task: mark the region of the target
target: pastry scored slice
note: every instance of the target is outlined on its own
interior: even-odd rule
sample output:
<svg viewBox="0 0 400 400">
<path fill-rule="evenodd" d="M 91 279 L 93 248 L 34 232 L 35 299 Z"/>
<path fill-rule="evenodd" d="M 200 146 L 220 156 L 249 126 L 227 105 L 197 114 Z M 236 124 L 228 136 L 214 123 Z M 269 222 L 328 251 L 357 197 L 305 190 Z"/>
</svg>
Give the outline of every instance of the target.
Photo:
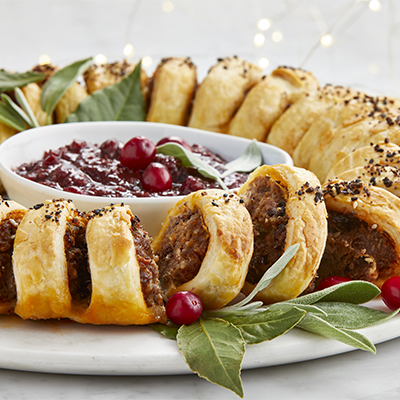
<svg viewBox="0 0 400 400">
<path fill-rule="evenodd" d="M 400 199 L 382 188 L 370 186 L 360 180 L 348 181 L 342 181 L 336 180 L 323 185 L 323 191 L 328 213 L 328 235 L 326 247 L 318 272 L 318 282 L 329 276 L 340 276 L 348 278 L 365 280 L 381 286 L 385 280 L 394 275 L 398 275 L 400 271 L 398 261 L 400 254 Z"/>
<path fill-rule="evenodd" d="M 256 299 L 268 304 L 294 298 L 312 288 L 313 283 L 325 246 L 327 231 L 326 209 L 324 204 L 319 182 L 313 173 L 303 169 L 286 165 L 280 165 L 268 166 L 264 165 L 253 172 L 246 183 L 239 189 L 238 194 L 244 201 L 245 205 L 251 216 L 253 222 L 254 236 L 254 253 L 251 260 L 243 291 L 246 295 L 250 292 L 269 268 L 280 258 L 286 249 L 295 244 L 299 244 L 299 248 L 295 255 L 285 268 L 269 285 L 257 295 Z"/>
<path fill-rule="evenodd" d="M 231 193 L 215 189 L 195 192 L 188 195 L 178 202 L 170 211 L 153 243 L 154 252 L 158 257 L 158 261 L 161 285 L 167 297 L 171 296 L 175 293 L 186 290 L 196 293 L 201 299 L 205 309 L 219 309 L 235 298 L 241 291 L 247 272 L 248 266 L 253 250 L 253 234 L 251 218 L 239 197 Z"/>
<path fill-rule="evenodd" d="M 150 122 L 156 122 L 173 124 L 178 125 L 186 125 L 188 121 L 189 115 L 194 94 L 197 84 L 197 71 L 195 66 L 189 58 L 176 57 L 163 59 L 158 66 L 151 79 L 150 84 L 151 91 L 150 98 L 150 104 L 146 120 Z"/>
</svg>

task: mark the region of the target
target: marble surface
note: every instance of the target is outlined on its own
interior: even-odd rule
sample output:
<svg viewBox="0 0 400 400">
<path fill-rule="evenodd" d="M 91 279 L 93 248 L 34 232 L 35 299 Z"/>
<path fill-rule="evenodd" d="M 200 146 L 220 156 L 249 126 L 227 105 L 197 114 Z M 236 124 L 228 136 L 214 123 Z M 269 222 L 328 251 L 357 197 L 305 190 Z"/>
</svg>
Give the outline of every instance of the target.
<svg viewBox="0 0 400 400">
<path fill-rule="evenodd" d="M 321 82 L 347 85 L 373 93 L 400 96 L 400 84 L 398 76 L 400 56 L 397 50 L 400 38 L 400 19 L 399 4 L 393 0 L 381 0 L 379 12 L 371 10 L 376 3 L 366 1 L 340 0 L 336 1 L 318 0 L 311 1 L 241 0 L 174 0 L 170 1 L 156 0 L 137 1 L 127 0 L 0 0 L 2 35 L 0 41 L 0 67 L 22 72 L 37 64 L 40 56 L 48 55 L 55 64 L 63 66 L 76 60 L 103 54 L 111 61 L 122 59 L 124 46 L 131 42 L 135 50 L 133 60 L 151 56 L 147 69 L 150 73 L 162 57 L 174 55 L 190 55 L 199 68 L 199 78 L 203 77 L 216 58 L 235 54 L 257 63 L 267 58 L 266 73 L 281 65 L 301 66 L 312 71 Z M 242 375 L 246 399 L 353 399 L 383 399 L 388 400 L 400 398 L 400 338 L 377 345 L 377 355 L 359 351 L 298 363 L 243 371 Z M 88 376 L 49 374 L 4 370 L 0 370 L 0 399 L 178 399 L 237 399 L 237 395 L 193 375 L 163 376 Z M 333 45 L 329 47 L 318 46 L 320 35 L 332 33 Z M 257 20 L 268 17 L 272 23 L 270 30 L 262 31 L 257 27 Z M 254 36 L 260 33 L 264 35 L 265 41 L 262 46 L 254 46 Z M 276 32 L 281 33 L 282 41 L 276 41 Z"/>
</svg>

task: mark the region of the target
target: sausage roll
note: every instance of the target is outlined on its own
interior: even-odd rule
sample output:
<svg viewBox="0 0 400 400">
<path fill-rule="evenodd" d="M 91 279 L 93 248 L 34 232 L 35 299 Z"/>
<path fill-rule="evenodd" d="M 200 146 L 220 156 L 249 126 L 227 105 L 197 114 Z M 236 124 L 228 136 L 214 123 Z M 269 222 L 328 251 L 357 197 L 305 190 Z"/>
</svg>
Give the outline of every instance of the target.
<svg viewBox="0 0 400 400">
<path fill-rule="evenodd" d="M 387 112 L 398 107 L 399 101 L 386 98 L 387 97 L 373 97 L 363 94 L 358 94 L 351 99 L 337 104 L 328 109 L 326 113 L 323 114 L 315 120 L 307 131 L 302 137 L 298 143 L 292 155 L 293 161 L 296 166 L 309 169 L 310 160 L 314 153 L 316 157 L 322 155 L 317 150 L 320 144 L 330 133 L 333 130 L 340 127 L 348 119 L 353 118 L 354 123 L 360 115 L 367 115 L 372 112 L 377 114 Z"/>
<path fill-rule="evenodd" d="M 239 189 L 238 194 L 244 201 L 253 221 L 254 237 L 254 253 L 249 265 L 249 269 L 243 291 L 246 295 L 250 292 L 269 268 L 274 264 L 287 248 L 295 244 L 300 244 L 298 251 L 283 271 L 272 281 L 270 285 L 257 295 L 256 299 L 268 304 L 294 298 L 307 290 L 311 290 L 316 273 L 325 248 L 327 229 L 326 211 L 319 182 L 315 175 L 306 170 L 288 165 L 280 165 L 268 166 L 264 165 L 255 170 L 250 176 L 247 182 Z"/>
<path fill-rule="evenodd" d="M 226 133 L 232 117 L 242 103 L 245 96 L 249 89 L 259 82 L 262 76 L 262 71 L 259 67 L 245 61 L 236 57 L 229 57 L 218 60 L 218 63 L 211 68 L 208 74 L 198 88 L 196 92 L 190 117 L 188 124 L 189 127 L 202 129 L 222 133 Z"/>
<path fill-rule="evenodd" d="M 371 186 L 359 180 L 349 181 L 342 181 L 336 180 L 323 185 L 323 191 L 328 213 L 328 235 L 326 247 L 318 272 L 318 281 L 330 276 L 341 276 L 352 279 L 367 280 L 381 287 L 385 280 L 391 276 L 399 274 L 400 240 L 400 199 L 383 189 Z"/>
<path fill-rule="evenodd" d="M 84 87 L 78 82 L 74 82 L 70 88 L 66 91 L 57 104 L 55 110 L 55 117 L 56 123 L 63 123 L 70 114 L 74 112 L 82 101 L 86 99 L 89 95 Z"/>
<path fill-rule="evenodd" d="M 26 208 L 16 202 L 8 200 L 4 200 L 0 198 L 0 314 L 8 314 L 13 312 L 16 302 L 17 297 L 16 292 L 16 288 L 13 270 L 12 258 L 15 234 L 21 220 L 25 214 Z"/>
<path fill-rule="evenodd" d="M 192 193 L 180 200 L 170 211 L 153 243 L 153 249 L 158 258 L 159 271 L 161 284 L 167 297 L 171 296 L 176 292 L 186 290 L 196 293 L 201 299 L 205 309 L 217 309 L 224 306 L 236 297 L 242 289 L 253 250 L 253 234 L 251 218 L 239 197 L 231 193 L 216 189 Z"/>
<path fill-rule="evenodd" d="M 357 95 L 356 91 L 339 86 L 326 85 L 326 86 L 315 91 L 302 93 L 298 99 L 287 109 L 283 113 L 273 125 L 268 135 L 266 142 L 282 149 L 292 155 L 299 141 L 312 124 L 318 117 L 326 112 L 328 108 L 345 101 Z"/>
<path fill-rule="evenodd" d="M 271 75 L 265 77 L 251 89 L 229 125 L 228 133 L 232 135 L 265 141 L 271 128 L 274 123 L 287 108 L 291 104 L 304 92 L 314 92 L 318 87 L 318 82 L 312 74 L 303 70 L 285 67 L 279 67 L 271 73 Z"/>
<path fill-rule="evenodd" d="M 146 120 L 152 122 L 158 122 L 179 125 L 185 125 L 187 124 L 192 101 L 197 83 L 197 71 L 195 66 L 189 58 L 166 58 L 161 61 L 156 70 L 151 80 L 151 85 L 150 104 Z"/>
<path fill-rule="evenodd" d="M 394 122 L 400 120 L 400 114 L 391 112 L 379 113 L 370 113 L 367 115 L 359 115 L 349 119 L 338 128 L 330 131 L 322 141 L 311 156 L 308 168 L 316 174 L 322 182 L 324 181 L 331 167 L 352 151 L 358 148 L 363 147 L 373 142 L 383 141 L 387 139 L 394 143 L 400 144 L 400 129 L 399 122 Z"/>
</svg>

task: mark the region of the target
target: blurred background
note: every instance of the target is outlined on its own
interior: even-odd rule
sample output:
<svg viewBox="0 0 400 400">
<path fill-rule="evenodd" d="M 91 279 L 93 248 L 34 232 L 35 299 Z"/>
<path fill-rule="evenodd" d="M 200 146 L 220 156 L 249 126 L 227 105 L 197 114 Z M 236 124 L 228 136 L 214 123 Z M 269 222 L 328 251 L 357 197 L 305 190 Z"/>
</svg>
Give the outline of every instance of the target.
<svg viewBox="0 0 400 400">
<path fill-rule="evenodd" d="M 0 0 L 1 33 L 0 46 L 0 68 L 23 72 L 40 63 L 50 62 L 62 67 L 78 60 L 93 56 L 99 62 L 127 59 L 135 61 L 142 59 L 144 68 L 151 74 L 162 57 L 173 56 L 189 56 L 197 66 L 200 81 L 219 57 L 237 55 L 261 66 L 267 74 L 280 65 L 300 67 L 313 72 L 321 84 L 329 83 L 352 87 L 373 94 L 380 94 L 400 97 L 400 2 L 393 0 L 157 0 Z"/>
</svg>

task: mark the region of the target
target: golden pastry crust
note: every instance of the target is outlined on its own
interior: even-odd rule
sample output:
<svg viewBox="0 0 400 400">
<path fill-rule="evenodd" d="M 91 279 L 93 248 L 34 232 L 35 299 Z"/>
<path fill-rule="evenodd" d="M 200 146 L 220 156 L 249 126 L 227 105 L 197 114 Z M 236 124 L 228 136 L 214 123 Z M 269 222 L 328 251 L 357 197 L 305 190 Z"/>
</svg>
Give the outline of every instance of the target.
<svg viewBox="0 0 400 400">
<path fill-rule="evenodd" d="M 64 94 L 57 104 L 55 110 L 55 115 L 56 123 L 63 123 L 70 114 L 74 112 L 82 101 L 86 99 L 89 95 L 84 87 L 79 84 L 78 82 L 74 82 L 70 88 Z"/>
<path fill-rule="evenodd" d="M 152 78 L 152 86 L 150 104 L 146 120 L 150 122 L 156 122 L 180 125 L 185 125 L 187 124 L 192 101 L 197 83 L 197 71 L 195 66 L 189 58 L 182 58 L 177 57 L 171 58 L 163 59 L 158 66 Z"/>
<path fill-rule="evenodd" d="M 232 135 L 265 141 L 272 126 L 289 105 L 296 101 L 302 93 L 315 91 L 318 87 L 318 83 L 315 77 L 309 72 L 298 69 L 283 67 L 279 67 L 259 82 L 251 89 L 229 125 L 228 133 Z"/>
<path fill-rule="evenodd" d="M 228 57 L 218 61 L 218 63 L 211 68 L 208 74 L 198 88 L 196 92 L 188 124 L 189 127 L 223 133 L 227 132 L 229 124 L 234 114 L 242 103 L 245 96 L 249 89 L 259 82 L 262 76 L 262 70 L 258 67 L 239 58 L 235 57 Z"/>
<path fill-rule="evenodd" d="M 243 291 L 246 295 L 250 292 L 266 270 L 281 256 L 286 249 L 295 244 L 300 246 L 294 257 L 280 274 L 273 280 L 269 286 L 258 294 L 255 298 L 268 304 L 297 297 L 302 293 L 312 284 L 325 248 L 327 229 L 326 210 L 320 189 L 320 183 L 313 173 L 303 169 L 286 165 L 280 165 L 268 166 L 264 165 L 255 170 L 247 181 L 238 191 L 238 195 L 242 197 L 252 217 L 253 221 L 255 238 L 254 255 L 249 267 L 249 272 Z M 256 279 L 251 278 L 254 269 L 257 273 Z M 274 237 L 268 233 L 275 229 Z M 265 263 L 264 268 L 260 268 L 260 262 Z"/>
<path fill-rule="evenodd" d="M 359 93 L 346 87 L 327 85 L 315 91 L 302 93 L 298 99 L 286 110 L 283 113 L 273 125 L 268 135 L 266 142 L 282 149 L 292 155 L 298 143 L 312 124 L 318 117 L 326 112 L 328 108 L 345 101 L 357 95 Z"/>
<path fill-rule="evenodd" d="M 346 276 L 352 279 L 362 279 L 370 281 L 380 287 L 386 279 L 394 275 L 398 275 L 400 271 L 398 261 L 400 254 L 400 199 L 382 188 L 371 186 L 359 180 L 349 181 L 342 181 L 337 180 L 324 184 L 323 189 L 326 206 L 329 214 L 329 232 L 326 250 L 319 269 L 319 274 L 321 279 L 327 276 L 334 275 Z M 346 255 L 353 251 L 352 258 L 347 261 Z M 333 268 L 341 268 L 342 272 L 336 272 Z M 351 238 L 352 231 L 355 236 Z"/>
<path fill-rule="evenodd" d="M 13 258 L 14 273 L 17 291 L 17 301 L 15 309 L 15 313 L 24 319 L 34 319 L 67 318 L 71 316 L 71 297 L 68 284 L 68 277 L 67 264 L 64 250 L 64 236 L 66 228 L 67 219 L 74 208 L 73 203 L 65 200 L 46 201 L 46 202 L 27 211 L 18 228 L 15 236 Z"/>
<path fill-rule="evenodd" d="M 88 222 L 86 234 L 88 249 L 88 260 L 90 268 L 92 292 L 90 306 L 73 319 L 81 322 L 95 324 L 113 324 L 126 325 L 135 324 L 140 325 L 158 322 L 166 323 L 166 316 L 161 291 L 159 286 L 157 266 L 150 257 L 146 260 L 148 272 L 152 267 L 154 276 L 151 284 L 155 287 L 147 289 L 153 297 L 151 305 L 147 305 L 142 289 L 140 257 L 134 239 L 132 231 L 139 222 L 132 214 L 129 207 L 120 205 L 107 207 L 92 215 Z M 147 301 L 151 300 L 149 295 Z"/>
<path fill-rule="evenodd" d="M 192 291 L 200 297 L 205 309 L 217 309 L 224 306 L 236 297 L 241 291 L 247 272 L 248 264 L 251 258 L 253 249 L 253 234 L 251 218 L 249 214 L 238 197 L 232 193 L 214 189 L 215 190 L 200 191 L 190 194 L 178 202 L 170 211 L 153 243 L 153 250 L 159 258 L 160 279 L 167 298 L 182 290 Z M 195 226 L 191 225 L 191 229 L 183 231 L 182 226 L 186 226 L 190 218 L 198 218 Z M 180 255 L 168 263 L 168 254 Z M 185 276 L 181 281 L 176 280 L 178 275 Z M 196 266 L 192 265 L 197 258 Z M 196 242 L 204 244 L 196 246 Z M 186 243 L 190 243 L 189 247 L 185 247 Z M 171 268 L 177 268 L 171 273 Z"/>
<path fill-rule="evenodd" d="M 394 114 L 389 111 L 384 113 L 376 113 L 365 115 L 358 115 L 344 122 L 339 128 L 331 130 L 321 142 L 310 158 L 309 169 L 315 173 L 321 181 L 325 181 L 327 175 L 330 169 L 343 158 L 351 152 L 372 142 L 375 143 L 387 139 L 392 142 L 400 144 L 400 128 L 399 123 L 394 122 L 399 114 Z"/>
<path fill-rule="evenodd" d="M 36 83 L 32 83 L 20 88 L 24 95 L 32 110 L 39 125 L 43 126 L 48 124 L 48 114 L 42 109 L 41 104 L 41 100 L 42 88 Z M 50 123 L 54 122 L 53 121 L 53 116 L 50 116 Z"/>
<path fill-rule="evenodd" d="M 310 160 L 315 152 L 317 158 L 320 154 L 317 150 L 322 141 L 329 136 L 331 131 L 347 124 L 345 120 L 350 120 L 349 124 L 355 122 L 362 115 L 367 115 L 372 112 L 381 113 L 389 112 L 399 106 L 399 100 L 389 99 L 385 97 L 372 97 L 365 94 L 358 94 L 351 99 L 335 105 L 331 107 L 323 114 L 316 119 L 307 131 L 302 137 L 298 143 L 292 155 L 293 161 L 296 166 L 309 169 Z"/>
</svg>

